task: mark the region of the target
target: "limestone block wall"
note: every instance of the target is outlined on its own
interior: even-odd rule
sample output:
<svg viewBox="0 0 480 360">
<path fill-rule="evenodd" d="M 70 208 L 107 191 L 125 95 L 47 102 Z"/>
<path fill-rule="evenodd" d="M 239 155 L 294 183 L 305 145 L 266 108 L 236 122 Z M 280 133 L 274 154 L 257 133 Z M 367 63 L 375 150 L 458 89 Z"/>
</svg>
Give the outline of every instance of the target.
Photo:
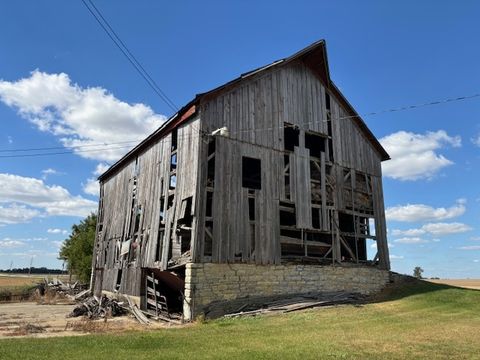
<svg viewBox="0 0 480 360">
<path fill-rule="evenodd" d="M 348 266 L 296 265 L 274 265 L 238 264 L 190 263 L 186 265 L 184 316 L 191 319 L 200 314 L 205 307 L 212 302 L 219 301 L 230 301 L 241 298 L 252 297 L 265 297 L 290 294 L 300 294 L 341 290 L 366 294 L 374 293 L 382 289 L 389 280 L 389 272 L 372 267 L 362 266 Z"/>
</svg>

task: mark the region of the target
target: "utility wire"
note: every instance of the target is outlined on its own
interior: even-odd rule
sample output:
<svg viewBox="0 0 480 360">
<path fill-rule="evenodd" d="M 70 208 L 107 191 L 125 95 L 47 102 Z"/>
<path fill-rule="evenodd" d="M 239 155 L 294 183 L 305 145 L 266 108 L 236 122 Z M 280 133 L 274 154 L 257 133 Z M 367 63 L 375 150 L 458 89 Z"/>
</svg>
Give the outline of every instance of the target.
<svg viewBox="0 0 480 360">
<path fill-rule="evenodd" d="M 88 10 L 114 43 L 120 50 L 132 65 L 154 91 L 174 112 L 178 112 L 178 108 L 175 104 L 162 90 L 124 43 L 116 33 L 108 22 L 91 0 L 82 0 L 83 3 Z"/>
<path fill-rule="evenodd" d="M 99 147 L 98 149 L 70 151 L 49 153 L 39 153 L 15 155 L 0 155 L 0 158 L 6 158 L 29 157 L 53 155 L 78 153 L 79 152 L 89 152 L 104 151 L 114 149 L 129 148 L 132 146 L 110 147 L 114 145 L 133 143 L 137 143 L 143 140 L 134 140 L 130 141 L 81 145 L 69 147 L 67 149 L 81 149 L 87 147 Z M 427 106 L 430 106 L 476 98 L 480 97 L 480 92 L 479 94 L 450 98 L 423 103 L 410 105 L 373 112 L 362 114 L 364 115 L 355 115 L 332 118 L 331 121 L 360 117 L 364 117 L 377 115 L 414 109 Z M 18 152 L 37 151 L 64 149 L 65 147 L 42 147 L 38 148 L 30 148 L 0 149 L 0 153 Z M 237 130 L 239 131 L 229 131 L 230 134 L 236 134 L 245 132 L 260 131 L 267 131 L 284 127 L 273 127 Z M 192 139 L 199 136 L 205 135 L 199 131 L 199 133 L 193 134 L 179 134 L 177 139 L 188 138 Z M 303 124 L 306 125 L 313 123 L 311 122 L 307 122 Z M 319 120 L 318 122 L 323 122 L 329 120 Z"/>
</svg>

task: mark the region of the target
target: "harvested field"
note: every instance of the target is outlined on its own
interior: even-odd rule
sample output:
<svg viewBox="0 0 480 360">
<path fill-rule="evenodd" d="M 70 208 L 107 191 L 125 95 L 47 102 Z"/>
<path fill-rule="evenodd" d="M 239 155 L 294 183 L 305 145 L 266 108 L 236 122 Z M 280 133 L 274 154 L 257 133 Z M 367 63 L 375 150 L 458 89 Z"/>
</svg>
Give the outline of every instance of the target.
<svg viewBox="0 0 480 360">
<path fill-rule="evenodd" d="M 480 290 L 480 279 L 430 279 L 432 280 L 428 280 L 428 281 L 439 284 L 444 284 L 452 286 L 470 289 Z"/>
<path fill-rule="evenodd" d="M 69 275 L 62 275 L 40 274 L 14 274 L 0 273 L 0 288 L 7 288 L 27 286 L 36 284 L 43 281 L 46 278 L 51 279 L 56 278 L 62 281 L 68 281 Z"/>
</svg>

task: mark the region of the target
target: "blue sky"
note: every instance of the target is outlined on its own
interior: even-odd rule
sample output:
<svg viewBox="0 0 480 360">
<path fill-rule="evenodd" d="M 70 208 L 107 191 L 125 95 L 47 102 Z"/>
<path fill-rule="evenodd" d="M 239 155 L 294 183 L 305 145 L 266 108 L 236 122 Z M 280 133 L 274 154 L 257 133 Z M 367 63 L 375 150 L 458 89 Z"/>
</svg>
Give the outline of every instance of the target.
<svg viewBox="0 0 480 360">
<path fill-rule="evenodd" d="M 287 56 L 321 38 L 326 39 L 332 78 L 360 114 L 480 93 L 479 3 L 474 1 L 401 1 L 327 1 L 182 1 L 170 2 L 97 0 L 95 4 L 162 89 L 177 105 L 182 106 L 197 93 L 204 92 L 249 70 Z M 0 117 L 0 156 L 24 154 L 5 150 L 54 147 L 54 152 L 73 151 L 73 154 L 18 158 L 0 157 L 0 268 L 28 266 L 32 258 L 35 266 L 62 267 L 56 257 L 61 241 L 68 236 L 71 227 L 97 206 L 95 177 L 131 146 L 162 123 L 172 112 L 140 77 L 95 21 L 81 1 L 32 1 L 3 2 L 0 6 Z M 455 278 L 480 277 L 480 191 L 477 183 L 480 171 L 480 102 L 480 97 L 363 118 L 391 154 L 393 160 L 384 164 L 384 187 L 393 270 L 409 274 L 417 264 L 426 270 L 424 275 Z M 118 144 L 100 152 L 95 145 L 100 143 Z"/>
</svg>

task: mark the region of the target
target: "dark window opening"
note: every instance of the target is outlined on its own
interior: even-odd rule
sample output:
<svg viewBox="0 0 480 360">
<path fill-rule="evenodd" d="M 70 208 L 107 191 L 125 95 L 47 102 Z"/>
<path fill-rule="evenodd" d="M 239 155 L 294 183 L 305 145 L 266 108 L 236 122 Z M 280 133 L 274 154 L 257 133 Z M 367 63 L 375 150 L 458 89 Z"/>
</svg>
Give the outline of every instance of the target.
<svg viewBox="0 0 480 360">
<path fill-rule="evenodd" d="M 320 221 L 320 209 L 318 208 L 312 208 L 311 212 L 312 214 L 312 227 L 316 229 L 320 229 L 321 226 Z"/>
<path fill-rule="evenodd" d="M 321 136 L 309 133 L 305 133 L 305 147 L 309 149 L 310 151 L 310 156 L 318 158 L 320 158 L 322 152 L 325 152 L 325 138 Z"/>
<path fill-rule="evenodd" d="M 310 161 L 310 176 L 311 180 L 319 181 L 320 183 L 322 176 L 320 164 L 315 161 Z"/>
<path fill-rule="evenodd" d="M 209 141 L 208 146 L 208 155 L 210 155 L 214 153 L 216 148 L 216 143 L 215 139 L 213 139 Z"/>
<path fill-rule="evenodd" d="M 134 234 L 135 232 L 136 234 L 139 230 L 140 226 L 140 222 L 142 211 L 141 205 L 139 205 L 136 211 L 135 218 Z"/>
<path fill-rule="evenodd" d="M 296 224 L 296 220 L 295 205 L 290 203 L 282 202 L 280 202 L 280 225 L 283 226 L 295 226 Z"/>
<path fill-rule="evenodd" d="M 355 231 L 354 216 L 346 213 L 339 212 L 339 223 L 340 231 L 348 233 L 354 233 Z"/>
<path fill-rule="evenodd" d="M 242 157 L 242 187 L 246 188 L 255 189 L 261 189 L 261 163 L 260 159 L 258 159 L 247 157 Z"/>
<path fill-rule="evenodd" d="M 291 229 L 280 229 L 280 235 L 282 236 L 299 239 L 302 239 L 302 234 L 301 230 Z"/>
<path fill-rule="evenodd" d="M 174 151 L 177 149 L 177 142 L 178 138 L 177 133 L 178 135 L 177 129 L 174 129 L 171 134 L 171 150 Z"/>
<path fill-rule="evenodd" d="M 299 136 L 300 132 L 298 128 L 291 124 L 285 122 L 284 127 L 284 149 L 288 151 L 294 151 L 294 147 L 299 145 Z"/>
<path fill-rule="evenodd" d="M 248 198 L 249 210 L 249 220 L 251 221 L 255 221 L 255 198 Z"/>
<path fill-rule="evenodd" d="M 330 111 L 331 109 L 331 105 L 330 96 L 328 92 L 325 92 L 325 98 L 326 110 Z"/>
<path fill-rule="evenodd" d="M 214 186 L 215 172 L 215 157 L 212 157 L 212 158 L 208 160 L 207 169 L 207 186 L 212 187 Z"/>
<path fill-rule="evenodd" d="M 118 268 L 116 281 L 115 288 L 116 289 L 113 289 L 118 291 L 120 289 L 122 277 L 122 269 L 119 269 Z"/>
<path fill-rule="evenodd" d="M 173 194 L 168 197 L 167 209 L 171 208 L 173 206 L 174 196 Z"/>
<path fill-rule="evenodd" d="M 212 212 L 213 206 L 213 192 L 209 191 L 207 191 L 206 198 L 206 217 L 212 217 L 213 215 L 213 210 Z"/>
<path fill-rule="evenodd" d="M 328 140 L 329 152 L 329 160 L 332 162 L 334 162 L 334 156 L 333 143 L 332 139 L 330 139 Z"/>
<path fill-rule="evenodd" d="M 166 198 L 162 197 L 160 199 L 160 223 L 163 223 L 165 218 L 164 207 L 165 203 L 165 199 Z"/>
</svg>

